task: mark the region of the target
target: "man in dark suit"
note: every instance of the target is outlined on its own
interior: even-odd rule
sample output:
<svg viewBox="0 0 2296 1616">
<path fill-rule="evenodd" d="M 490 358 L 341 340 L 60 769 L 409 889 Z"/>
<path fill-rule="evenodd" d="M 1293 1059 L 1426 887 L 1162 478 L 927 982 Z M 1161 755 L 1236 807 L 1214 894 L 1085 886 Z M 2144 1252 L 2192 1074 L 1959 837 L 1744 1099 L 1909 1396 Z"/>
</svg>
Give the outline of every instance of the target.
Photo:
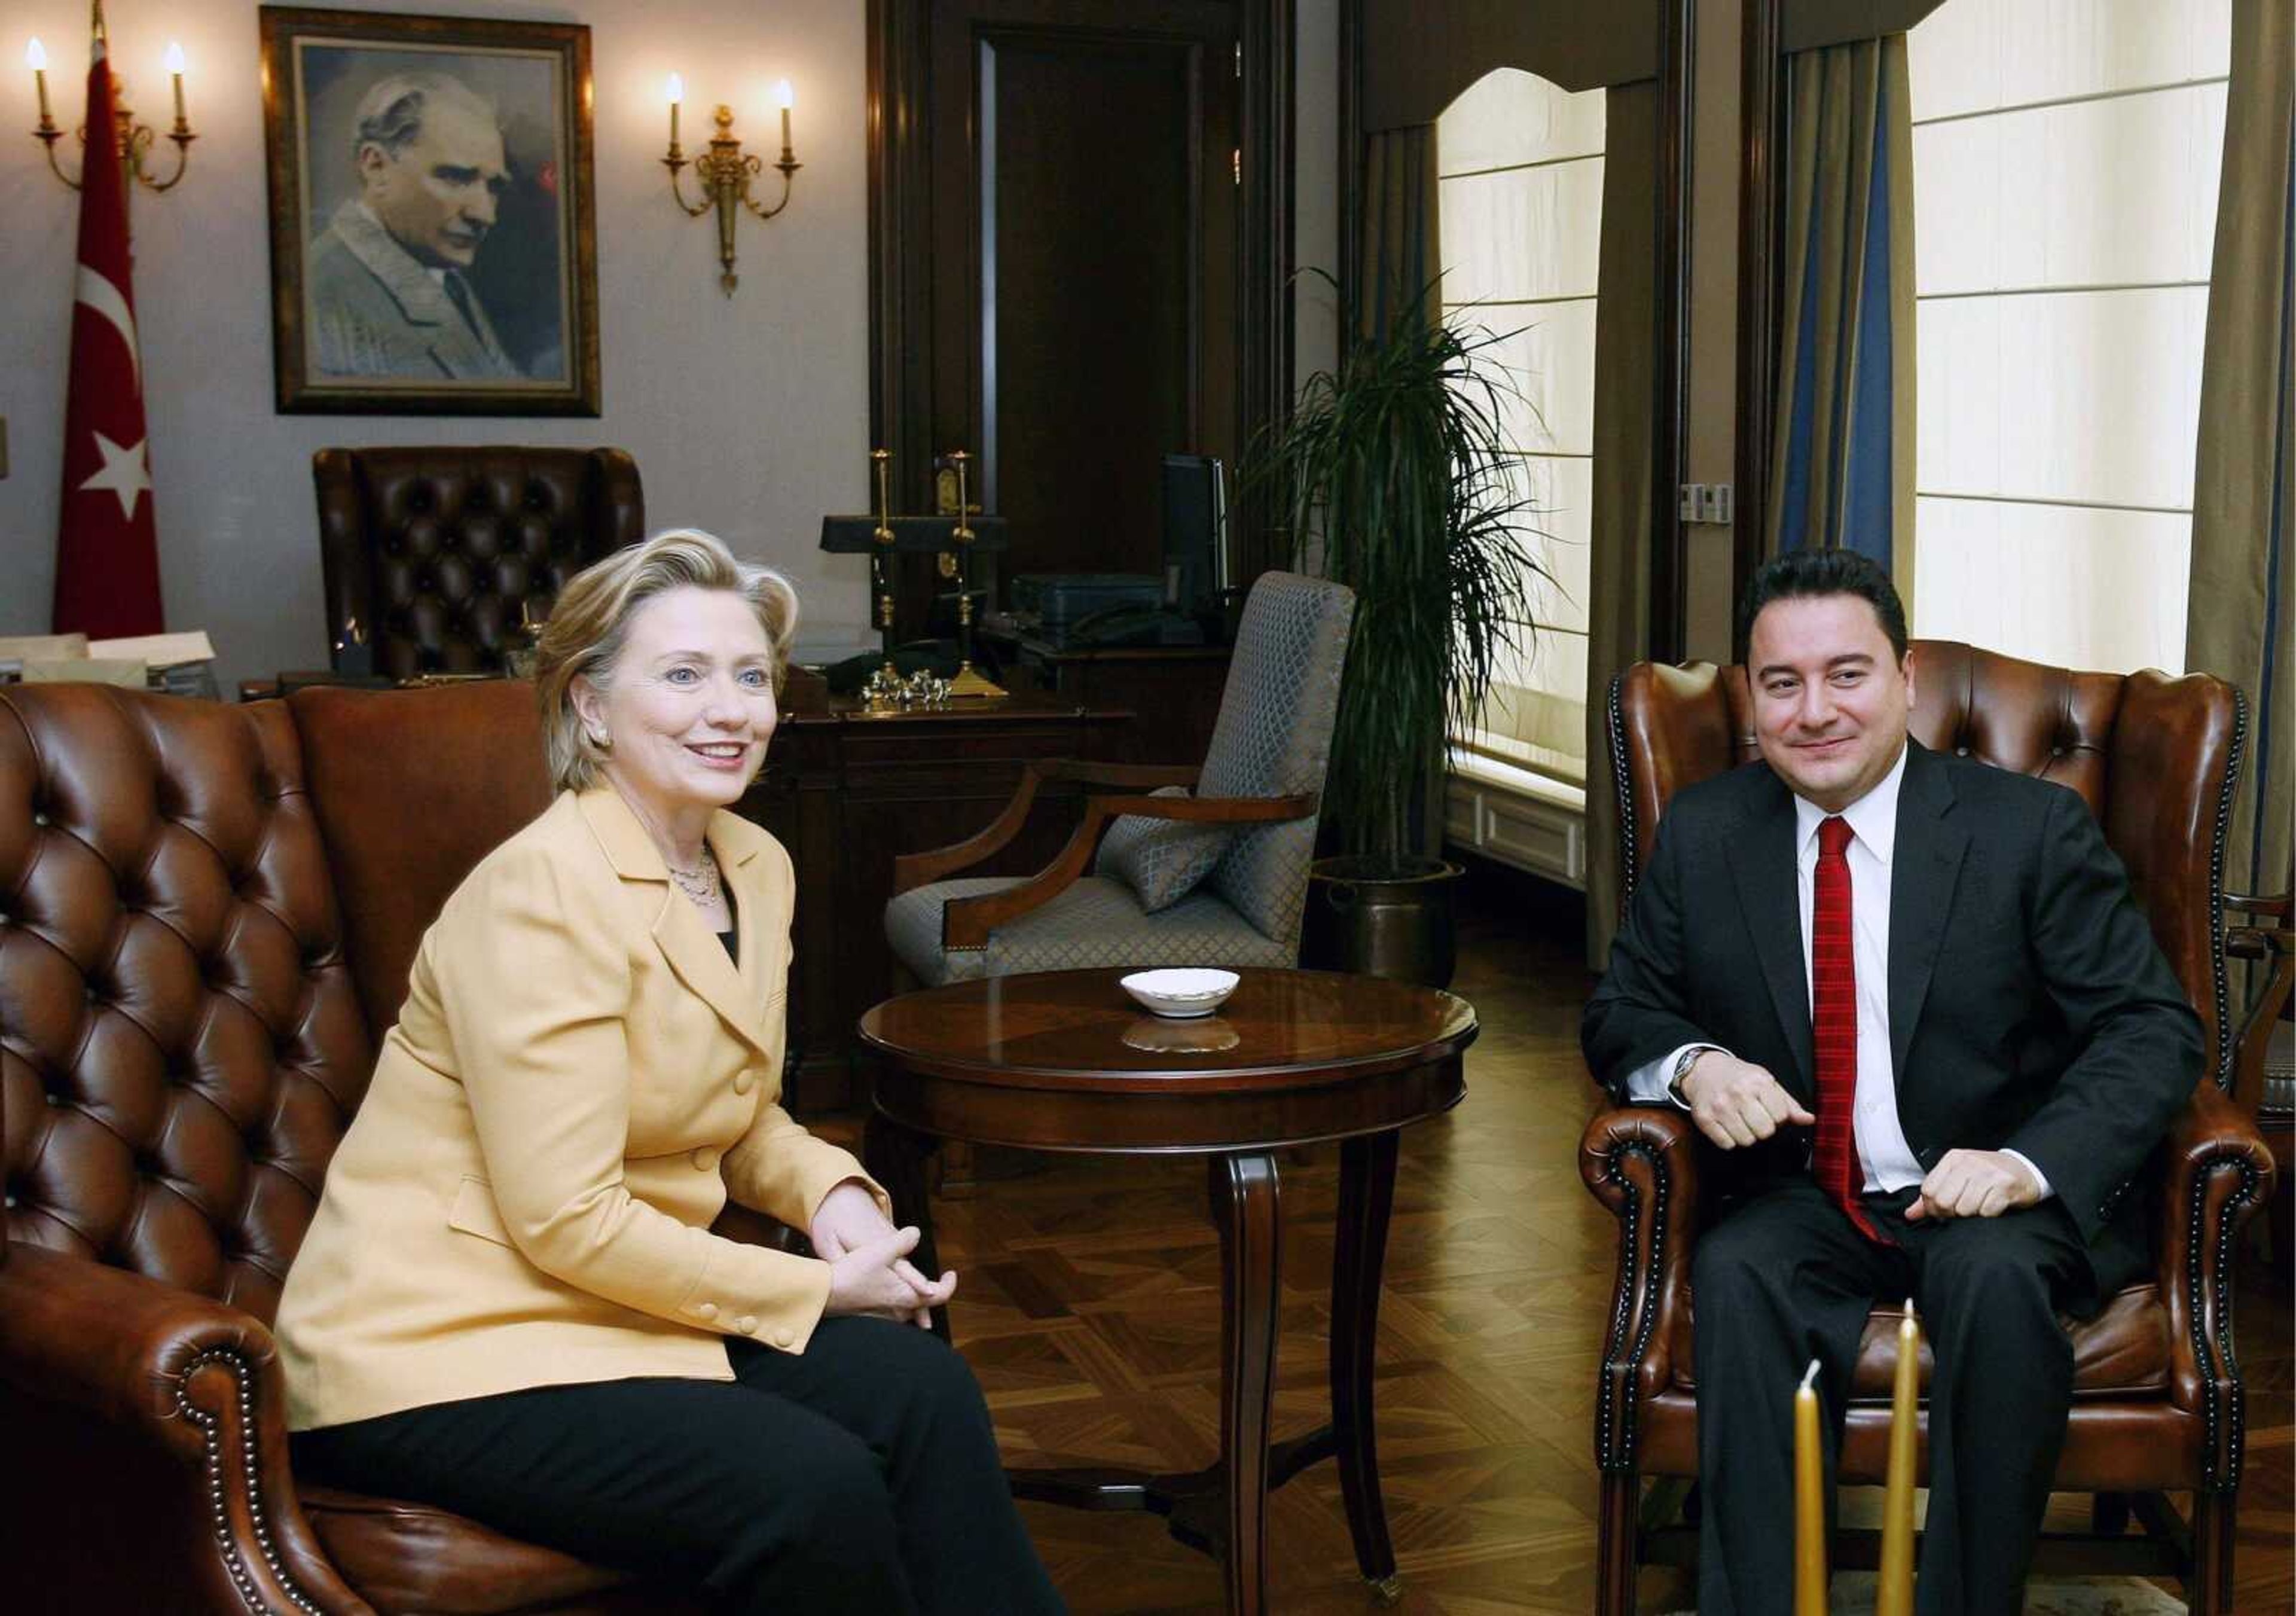
<svg viewBox="0 0 2296 1616">
<path fill-rule="evenodd" d="M 1592 1070 L 1619 1098 L 1682 1106 L 1717 1150 L 1722 1210 L 1696 1248 L 1693 1284 L 1702 1478 L 1701 1616 L 1767 1616 L 1792 1606 L 1792 1399 L 1806 1363 L 1819 1360 L 1830 1478 L 1861 1328 L 1876 1298 L 1915 1300 L 1937 1363 L 1930 1391 L 1931 1498 L 1920 1563 L 1921 1613 L 2015 1612 L 2063 1433 L 2073 1360 L 2058 1314 L 2091 1312 L 2144 1261 L 2142 1209 L 2128 1185 L 2198 1079 L 2202 1033 L 2084 802 L 2060 786 L 1928 752 L 1906 734 L 1917 684 L 1901 606 L 1885 573 L 1854 552 L 1787 554 L 1758 572 L 1744 600 L 1753 715 L 1762 759 L 1677 795 L 1581 1030 Z"/>
</svg>

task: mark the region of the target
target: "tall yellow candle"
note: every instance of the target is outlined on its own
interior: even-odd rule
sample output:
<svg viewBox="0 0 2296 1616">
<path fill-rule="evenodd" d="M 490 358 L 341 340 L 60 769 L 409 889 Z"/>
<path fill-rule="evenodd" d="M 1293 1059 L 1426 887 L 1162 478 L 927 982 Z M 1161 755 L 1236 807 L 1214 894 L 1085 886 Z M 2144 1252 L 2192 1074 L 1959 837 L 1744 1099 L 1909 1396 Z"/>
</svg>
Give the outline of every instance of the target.
<svg viewBox="0 0 2296 1616">
<path fill-rule="evenodd" d="M 790 80 L 784 78 L 777 81 L 775 95 L 780 110 L 780 126 L 783 159 L 787 160 L 791 152 L 791 111 L 794 100 L 793 88 Z"/>
<path fill-rule="evenodd" d="M 1795 1616 L 1826 1616 L 1828 1591 L 1826 1524 L 1819 1405 L 1815 1385 L 1821 1366 L 1813 1358 L 1796 1394 L 1794 1431 L 1796 1527 L 1795 1553 Z"/>
<path fill-rule="evenodd" d="M 1907 1299 L 1899 1328 L 1886 1477 L 1882 1534 L 1874 1610 L 1876 1616 L 1914 1616 L 1915 1568 L 1914 1548 L 1918 1399 L 1918 1363 L 1921 1337 L 1913 1300 Z"/>
<path fill-rule="evenodd" d="M 36 36 L 30 41 L 26 53 L 28 63 L 34 71 L 40 122 L 45 127 L 53 120 L 45 74 L 47 56 L 41 43 Z"/>
<path fill-rule="evenodd" d="M 184 77 L 186 62 L 180 43 L 171 42 L 165 57 L 165 66 L 171 77 L 176 124 L 179 128 L 187 126 L 184 85 Z"/>
</svg>

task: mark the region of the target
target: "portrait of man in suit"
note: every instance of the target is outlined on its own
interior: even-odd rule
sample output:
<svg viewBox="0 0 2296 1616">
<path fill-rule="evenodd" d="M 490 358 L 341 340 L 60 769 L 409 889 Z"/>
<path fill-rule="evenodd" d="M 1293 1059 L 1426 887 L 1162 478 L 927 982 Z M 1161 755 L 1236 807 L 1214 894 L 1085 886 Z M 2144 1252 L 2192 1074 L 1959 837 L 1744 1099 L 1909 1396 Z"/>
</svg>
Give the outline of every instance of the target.
<svg viewBox="0 0 2296 1616">
<path fill-rule="evenodd" d="M 578 25 L 262 8 L 271 207 L 275 368 L 281 409 L 341 413 L 595 414 L 599 399 L 588 30 Z"/>
<path fill-rule="evenodd" d="M 1882 569 L 1854 552 L 1793 552 L 1757 571 L 1742 608 L 1759 760 L 1682 792 L 1666 809 L 1652 857 L 1581 1028 L 1591 1070 L 1620 1099 L 1685 1108 L 1716 1153 L 1722 1202 L 1698 1241 L 1693 1274 L 1701 1479 L 1700 1611 L 1710 1616 L 1791 1609 L 1793 1561 L 1792 1400 L 1806 1364 L 1816 1359 L 1830 1478 L 1861 1331 L 1876 1300 L 1913 1300 L 1931 1347 L 1930 1497 L 1916 1604 L 1923 1613 L 2017 1612 L 2072 1395 L 2072 1352 L 2060 1317 L 2093 1314 L 2143 1263 L 2142 1205 L 2128 1185 L 2199 1078 L 2202 1034 L 2087 807 L 2070 789 L 1924 750 L 1906 731 L 1922 688 L 1899 599 Z"/>
<path fill-rule="evenodd" d="M 497 377 L 518 374 L 468 277 L 496 223 L 510 173 L 495 106 L 449 73 L 393 74 L 374 83 L 357 107 L 352 145 L 359 193 L 342 203 L 311 249 L 307 273 L 316 367 L 332 375 Z"/>
</svg>

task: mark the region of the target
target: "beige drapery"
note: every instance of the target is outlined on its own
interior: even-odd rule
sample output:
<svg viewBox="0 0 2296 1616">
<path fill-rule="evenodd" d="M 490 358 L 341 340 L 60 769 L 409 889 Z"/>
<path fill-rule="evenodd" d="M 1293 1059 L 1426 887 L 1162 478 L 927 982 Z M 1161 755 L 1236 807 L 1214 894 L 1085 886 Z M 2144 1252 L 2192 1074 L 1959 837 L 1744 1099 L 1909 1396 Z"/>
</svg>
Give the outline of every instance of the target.
<svg viewBox="0 0 2296 1616">
<path fill-rule="evenodd" d="M 1611 88 L 1606 103 L 1606 152 L 1599 258 L 1594 414 L 1595 464 L 1590 517 L 1587 742 L 1587 942 L 1590 964 L 1601 969 L 1616 931 L 1620 889 L 1618 807 L 1612 780 L 1606 721 L 1608 688 L 1613 677 L 1648 654 L 1652 515 L 1652 415 L 1656 243 L 1652 197 L 1657 186 L 1658 103 L 1656 81 L 1647 79 Z"/>
<path fill-rule="evenodd" d="M 2291 243 L 2296 223 L 2296 14 L 2285 0 L 2234 0 L 2222 167 L 2203 356 L 2188 592 L 2186 667 L 2218 675 L 2244 690 L 2251 706 L 2247 759 L 2229 837 L 2225 882 L 2230 890 L 2285 890 L 2291 873 L 2292 768 L 2296 768 L 2296 695 L 2292 695 L 2292 625 L 2296 611 L 2296 270 Z"/>
<path fill-rule="evenodd" d="M 1802 547 L 1856 548 L 1888 566 L 1903 597 L 1913 598 L 1915 386 L 1913 185 L 1909 80 L 1906 37 L 1899 34 L 1798 53 L 1790 58 L 1779 332 L 1780 352 L 1766 554 Z"/>
</svg>

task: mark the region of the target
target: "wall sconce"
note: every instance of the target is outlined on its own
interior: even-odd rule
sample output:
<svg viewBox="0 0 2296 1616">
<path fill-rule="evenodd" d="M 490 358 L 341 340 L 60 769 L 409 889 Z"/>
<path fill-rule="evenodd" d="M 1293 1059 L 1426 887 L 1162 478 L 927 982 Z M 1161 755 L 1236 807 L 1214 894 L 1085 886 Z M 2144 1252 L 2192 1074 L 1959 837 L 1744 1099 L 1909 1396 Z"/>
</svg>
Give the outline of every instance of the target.
<svg viewBox="0 0 2296 1616">
<path fill-rule="evenodd" d="M 791 178 L 801 165 L 793 159 L 791 132 L 793 89 L 786 78 L 776 85 L 782 142 L 780 159 L 771 166 L 783 175 L 783 196 L 772 208 L 761 208 L 750 194 L 750 183 L 767 167 L 760 157 L 743 154 L 741 143 L 732 133 L 734 116 L 730 106 L 720 104 L 715 109 L 715 129 L 706 153 L 693 160 L 704 194 L 700 203 L 688 203 L 682 192 L 681 171 L 687 162 L 679 144 L 679 111 L 685 91 L 681 75 L 671 74 L 666 86 L 669 115 L 669 144 L 662 161 L 670 172 L 674 199 L 689 216 L 700 217 L 714 210 L 718 217 L 722 290 L 730 298 L 737 285 L 735 228 L 738 205 L 762 220 L 773 218 L 789 204 Z"/>
<path fill-rule="evenodd" d="M 172 78 L 175 119 L 166 137 L 176 144 L 179 154 L 173 172 L 162 180 L 147 169 L 146 157 L 160 136 L 151 126 L 136 124 L 126 99 L 124 81 L 115 78 L 115 151 L 126 177 L 157 193 L 169 190 L 181 180 L 186 168 L 189 144 L 197 137 L 187 122 L 184 80 L 186 62 L 180 45 L 171 42 L 166 55 L 166 67 Z M 70 189 L 78 190 L 82 183 L 64 172 L 56 156 L 56 144 L 64 133 L 53 118 L 45 78 L 46 54 L 41 42 L 34 37 L 27 48 L 26 60 L 34 73 L 40 120 L 32 134 L 45 144 L 49 167 Z M 99 13 L 94 37 L 100 43 L 107 39 Z M 87 132 L 83 127 L 78 132 L 85 150 Z"/>
</svg>

